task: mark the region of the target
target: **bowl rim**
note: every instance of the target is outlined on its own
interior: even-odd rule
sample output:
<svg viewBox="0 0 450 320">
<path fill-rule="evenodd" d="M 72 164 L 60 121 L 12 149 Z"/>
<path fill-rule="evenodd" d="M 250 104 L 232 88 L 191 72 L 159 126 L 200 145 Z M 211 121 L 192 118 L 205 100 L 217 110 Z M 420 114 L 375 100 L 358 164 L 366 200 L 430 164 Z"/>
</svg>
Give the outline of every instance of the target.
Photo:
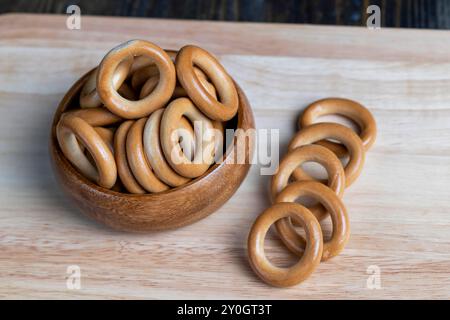
<svg viewBox="0 0 450 320">
<path fill-rule="evenodd" d="M 80 77 L 69 89 L 65 94 L 59 103 L 57 108 L 53 116 L 51 131 L 50 150 L 58 159 L 52 160 L 56 162 L 59 160 L 63 162 L 68 170 L 66 174 L 73 176 L 80 184 L 84 184 L 88 188 L 93 189 L 98 193 L 111 197 L 124 197 L 130 199 L 150 200 L 159 196 L 172 195 L 185 189 L 190 188 L 199 183 L 204 179 L 216 172 L 226 165 L 240 165 L 242 164 L 227 163 L 226 159 L 230 156 L 234 156 L 236 145 L 235 134 L 233 140 L 225 150 L 222 161 L 214 164 L 202 175 L 191 180 L 185 184 L 157 193 L 133 194 L 120 192 L 104 188 L 89 180 L 76 169 L 65 156 L 62 151 L 56 138 L 56 126 L 62 115 L 67 109 L 68 106 L 73 103 L 89 76 L 95 71 L 97 66 Z M 238 110 L 236 115 L 237 119 L 235 130 L 241 129 L 245 117 L 244 112 L 248 109 L 251 119 L 248 121 L 251 128 L 255 128 L 253 115 L 250 104 L 245 94 L 236 81 L 232 79 L 238 92 L 239 104 Z M 251 150 L 246 155 L 246 165 L 251 165 L 251 158 L 252 154 Z"/>
</svg>

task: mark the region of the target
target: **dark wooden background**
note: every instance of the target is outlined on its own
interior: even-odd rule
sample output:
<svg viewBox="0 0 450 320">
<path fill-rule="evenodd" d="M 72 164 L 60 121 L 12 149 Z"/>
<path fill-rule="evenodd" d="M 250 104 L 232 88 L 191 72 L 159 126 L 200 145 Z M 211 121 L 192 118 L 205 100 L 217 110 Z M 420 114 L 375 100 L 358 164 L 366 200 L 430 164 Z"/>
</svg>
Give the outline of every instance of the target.
<svg viewBox="0 0 450 320">
<path fill-rule="evenodd" d="M 365 25 L 367 6 L 371 4 L 379 5 L 381 9 L 381 18 L 382 26 L 389 27 L 408 27 L 450 29 L 450 0 L 284 0 L 249 0 L 245 1 L 233 0 L 92 0 L 0 0 L 0 13 L 17 12 L 40 13 L 65 13 L 67 6 L 71 4 L 76 4 L 80 6 L 82 14 L 95 15 L 129 16 L 186 19 L 197 19 L 239 21 L 270 22 L 325 24 L 335 25 Z"/>
</svg>

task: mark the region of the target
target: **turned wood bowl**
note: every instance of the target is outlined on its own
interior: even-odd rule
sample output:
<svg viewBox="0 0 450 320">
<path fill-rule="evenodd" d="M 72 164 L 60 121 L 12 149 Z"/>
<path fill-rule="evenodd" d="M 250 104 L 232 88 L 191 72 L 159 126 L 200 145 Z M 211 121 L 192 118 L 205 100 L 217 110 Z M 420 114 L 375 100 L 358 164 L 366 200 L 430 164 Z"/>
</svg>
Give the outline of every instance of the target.
<svg viewBox="0 0 450 320">
<path fill-rule="evenodd" d="M 76 82 L 66 94 L 60 103 L 55 113 L 52 125 L 49 148 L 53 170 L 58 181 L 64 192 L 80 209 L 87 216 L 116 230 L 132 232 L 143 232 L 178 228 L 195 222 L 213 213 L 227 201 L 236 191 L 245 178 L 249 170 L 252 151 L 250 147 L 246 146 L 245 153 L 246 161 L 242 164 L 228 164 L 225 160 L 221 163 L 212 165 L 206 173 L 184 185 L 159 193 L 146 194 L 142 195 L 123 193 L 103 188 L 90 181 L 75 169 L 62 153 L 56 137 L 56 126 L 63 112 L 78 106 L 78 97 L 81 90 L 92 70 Z M 236 84 L 239 96 L 239 109 L 235 118 L 226 123 L 226 128 L 239 128 L 245 130 L 254 128 L 254 120 L 250 105 L 243 91 Z M 236 138 L 227 148 L 224 158 L 234 157 L 236 153 Z"/>
</svg>

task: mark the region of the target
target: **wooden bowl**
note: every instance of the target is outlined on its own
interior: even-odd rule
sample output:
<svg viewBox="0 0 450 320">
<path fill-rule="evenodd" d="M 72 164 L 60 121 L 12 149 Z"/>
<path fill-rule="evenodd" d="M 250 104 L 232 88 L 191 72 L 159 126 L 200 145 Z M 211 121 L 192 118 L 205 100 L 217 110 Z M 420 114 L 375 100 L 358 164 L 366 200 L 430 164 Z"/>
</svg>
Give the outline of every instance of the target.
<svg viewBox="0 0 450 320">
<path fill-rule="evenodd" d="M 69 198 L 71 198 L 84 214 L 103 224 L 118 230 L 133 232 L 143 232 L 176 228 L 193 223 L 211 214 L 224 204 L 236 191 L 248 173 L 252 151 L 247 145 L 245 152 L 246 159 L 245 164 L 228 164 L 224 161 L 220 164 L 215 164 L 203 175 L 182 186 L 159 193 L 141 195 L 122 193 L 103 188 L 87 179 L 75 169 L 62 153 L 56 138 L 56 125 L 65 110 L 78 106 L 78 95 L 92 70 L 75 83 L 63 98 L 54 116 L 49 146 L 53 170 L 60 185 Z M 245 130 L 254 128 L 254 120 L 250 105 L 243 91 L 237 86 L 240 103 L 237 116 L 229 122 L 233 127 Z M 236 155 L 235 141 L 227 147 L 228 157 Z"/>
</svg>

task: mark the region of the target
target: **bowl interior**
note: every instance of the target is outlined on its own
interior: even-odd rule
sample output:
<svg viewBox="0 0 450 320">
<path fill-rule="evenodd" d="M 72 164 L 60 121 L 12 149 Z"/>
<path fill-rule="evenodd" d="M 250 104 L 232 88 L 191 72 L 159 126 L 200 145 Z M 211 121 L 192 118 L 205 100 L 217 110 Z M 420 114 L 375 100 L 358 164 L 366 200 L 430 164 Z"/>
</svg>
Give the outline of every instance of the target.
<svg viewBox="0 0 450 320">
<path fill-rule="evenodd" d="M 94 189 L 98 192 L 111 195 L 133 198 L 138 198 L 143 197 L 148 198 L 157 195 L 176 193 L 176 192 L 200 182 L 213 172 L 226 164 L 226 160 L 235 144 L 234 141 L 225 141 L 229 144 L 224 145 L 223 161 L 214 164 L 202 175 L 194 179 L 183 185 L 158 193 L 136 194 L 132 194 L 124 192 L 116 191 L 99 186 L 82 175 L 67 159 L 63 154 L 56 139 L 56 125 L 64 112 L 69 110 L 79 108 L 78 102 L 80 91 L 90 75 L 95 69 L 92 69 L 78 80 L 69 90 L 61 102 L 54 116 L 52 127 L 52 131 L 51 148 L 56 151 L 60 160 L 66 163 L 67 173 L 74 176 L 82 184 L 84 184 L 88 187 Z M 244 110 L 250 108 L 247 100 L 241 88 L 235 83 L 239 97 L 239 106 L 237 114 L 230 120 L 224 123 L 224 129 L 236 129 L 242 127 L 244 115 Z"/>
</svg>

